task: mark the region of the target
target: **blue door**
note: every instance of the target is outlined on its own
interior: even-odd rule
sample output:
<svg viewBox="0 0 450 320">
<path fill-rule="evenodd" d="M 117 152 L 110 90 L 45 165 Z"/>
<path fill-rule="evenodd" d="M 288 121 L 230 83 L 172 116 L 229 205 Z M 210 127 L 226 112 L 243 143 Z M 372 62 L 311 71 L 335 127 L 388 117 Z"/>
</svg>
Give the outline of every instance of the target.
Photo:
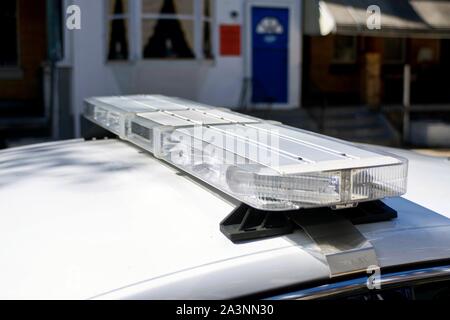
<svg viewBox="0 0 450 320">
<path fill-rule="evenodd" d="M 288 68 L 289 24 L 289 9 L 285 8 L 253 7 L 251 12 L 252 16 L 252 103 L 288 103 Z"/>
</svg>

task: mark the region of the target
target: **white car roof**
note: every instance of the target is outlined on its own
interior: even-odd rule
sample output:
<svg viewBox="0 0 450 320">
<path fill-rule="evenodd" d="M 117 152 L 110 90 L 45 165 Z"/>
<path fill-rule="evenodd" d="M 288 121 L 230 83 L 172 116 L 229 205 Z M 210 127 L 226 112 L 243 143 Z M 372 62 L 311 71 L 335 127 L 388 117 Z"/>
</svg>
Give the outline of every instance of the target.
<svg viewBox="0 0 450 320">
<path fill-rule="evenodd" d="M 290 235 L 239 244 L 232 243 L 219 231 L 219 224 L 239 203 L 191 178 L 130 144 L 119 140 L 84 141 L 72 140 L 0 151 L 0 298 L 65 299 L 106 298 L 192 299 L 201 298 L 231 298 L 296 284 L 329 278 L 329 269 L 323 256 L 313 242 L 300 230 Z M 382 267 L 450 258 L 450 206 L 448 200 L 450 181 L 443 178 L 450 175 L 450 163 L 442 159 L 434 159 L 401 151 L 391 150 L 410 159 L 409 190 L 404 198 L 390 199 L 385 201 L 398 211 L 399 217 L 393 221 L 356 226 L 374 247 Z"/>
</svg>

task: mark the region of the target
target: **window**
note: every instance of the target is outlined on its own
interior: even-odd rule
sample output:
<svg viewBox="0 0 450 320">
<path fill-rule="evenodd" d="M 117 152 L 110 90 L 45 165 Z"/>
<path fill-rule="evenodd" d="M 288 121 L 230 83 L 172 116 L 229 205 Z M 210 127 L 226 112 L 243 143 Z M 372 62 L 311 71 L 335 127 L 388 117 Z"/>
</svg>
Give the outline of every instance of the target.
<svg viewBox="0 0 450 320">
<path fill-rule="evenodd" d="M 384 46 L 383 59 L 385 63 L 403 63 L 405 59 L 405 39 L 399 38 L 384 38 Z"/>
<path fill-rule="evenodd" d="M 127 60 L 129 57 L 128 37 L 129 15 L 129 11 L 128 0 L 109 0 L 108 11 L 108 23 L 109 27 L 108 42 L 109 47 L 108 50 L 108 60 Z"/>
<path fill-rule="evenodd" d="M 0 3 L 0 33 L 2 41 L 0 53 L 0 67 L 14 67 L 18 66 L 19 62 L 18 51 L 18 40 L 17 17 L 17 0 L 2 0 Z"/>
<path fill-rule="evenodd" d="M 108 60 L 127 60 L 131 56 L 141 59 L 179 59 L 212 58 L 212 8 L 213 0 L 117 0 L 113 1 L 109 0 L 108 26 L 109 34 L 108 43 L 109 47 Z"/>
<path fill-rule="evenodd" d="M 333 63 L 342 63 L 349 64 L 356 63 L 357 55 L 357 41 L 356 37 L 350 36 L 335 36 L 334 40 L 334 44 Z"/>
<path fill-rule="evenodd" d="M 203 56 L 206 58 L 213 58 L 212 41 L 212 0 L 204 0 L 203 3 L 203 14 L 202 18 L 203 26 L 202 42 L 203 50 Z"/>
<path fill-rule="evenodd" d="M 143 58 L 194 58 L 195 42 L 194 38 L 195 28 L 194 23 L 195 19 L 194 12 L 194 0 L 143 0 L 142 3 L 142 30 Z"/>
</svg>

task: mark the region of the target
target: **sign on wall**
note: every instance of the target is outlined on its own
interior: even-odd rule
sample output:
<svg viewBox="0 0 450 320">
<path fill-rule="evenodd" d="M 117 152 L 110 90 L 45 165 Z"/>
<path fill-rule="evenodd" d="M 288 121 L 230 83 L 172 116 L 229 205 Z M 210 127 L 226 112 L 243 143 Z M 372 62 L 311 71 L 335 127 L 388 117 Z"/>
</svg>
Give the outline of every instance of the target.
<svg viewBox="0 0 450 320">
<path fill-rule="evenodd" d="M 225 56 L 241 56 L 241 29 L 240 25 L 220 25 L 220 55 Z"/>
<path fill-rule="evenodd" d="M 288 80 L 289 76 L 288 67 L 289 59 L 288 55 L 289 43 L 289 8 L 267 7 L 256 7 L 252 7 L 252 103 L 267 103 L 267 104 L 280 103 L 284 104 L 288 102 Z"/>
</svg>

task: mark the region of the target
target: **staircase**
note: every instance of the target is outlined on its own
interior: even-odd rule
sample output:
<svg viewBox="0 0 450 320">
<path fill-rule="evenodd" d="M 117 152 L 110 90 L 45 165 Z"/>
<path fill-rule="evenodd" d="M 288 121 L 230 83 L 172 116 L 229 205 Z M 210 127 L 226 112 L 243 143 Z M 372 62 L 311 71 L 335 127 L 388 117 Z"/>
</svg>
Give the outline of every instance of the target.
<svg viewBox="0 0 450 320">
<path fill-rule="evenodd" d="M 315 120 L 321 133 L 338 138 L 355 142 L 391 146 L 399 146 L 401 143 L 401 138 L 398 132 L 392 126 L 382 113 L 376 112 L 371 110 L 367 107 L 363 106 L 355 107 L 341 107 L 315 108 L 309 109 L 310 114 Z"/>
<path fill-rule="evenodd" d="M 311 116 L 305 109 L 296 109 L 292 110 L 253 110 L 249 111 L 243 110 L 237 110 L 238 112 L 247 114 L 261 119 L 270 120 L 283 123 L 284 124 L 295 127 L 310 131 L 318 132 L 319 128 L 315 120 Z"/>
<path fill-rule="evenodd" d="M 382 113 L 375 112 L 364 106 L 358 106 L 354 107 L 328 107 L 323 109 L 319 107 L 307 108 L 302 108 L 291 110 L 254 110 L 248 111 L 238 110 L 239 112 L 244 113 L 263 119 L 281 122 L 284 124 L 310 131 L 316 132 L 331 136 L 345 140 L 356 142 L 397 147 L 401 145 L 401 139 L 400 135 L 389 122 Z"/>
</svg>

